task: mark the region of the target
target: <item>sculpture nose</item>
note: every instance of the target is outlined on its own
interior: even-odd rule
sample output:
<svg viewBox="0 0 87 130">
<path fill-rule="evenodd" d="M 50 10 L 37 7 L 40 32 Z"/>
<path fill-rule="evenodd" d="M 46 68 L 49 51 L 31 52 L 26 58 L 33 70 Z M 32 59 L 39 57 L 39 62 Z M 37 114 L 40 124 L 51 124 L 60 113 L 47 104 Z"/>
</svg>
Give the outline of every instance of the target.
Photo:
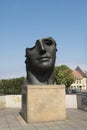
<svg viewBox="0 0 87 130">
<path fill-rule="evenodd" d="M 38 49 L 40 54 L 42 54 L 46 53 L 46 50 L 43 43 L 41 42 L 43 41 L 38 40 L 37 44 L 38 42 Z"/>
</svg>

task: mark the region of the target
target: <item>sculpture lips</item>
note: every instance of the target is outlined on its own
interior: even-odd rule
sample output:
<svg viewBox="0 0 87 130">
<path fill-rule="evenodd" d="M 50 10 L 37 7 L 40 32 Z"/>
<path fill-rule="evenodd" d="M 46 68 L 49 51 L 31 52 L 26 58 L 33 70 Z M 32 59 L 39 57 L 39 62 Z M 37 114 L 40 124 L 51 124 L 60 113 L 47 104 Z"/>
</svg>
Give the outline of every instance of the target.
<svg viewBox="0 0 87 130">
<path fill-rule="evenodd" d="M 50 57 L 44 56 L 37 59 L 43 61 L 47 61 L 51 58 Z"/>
</svg>

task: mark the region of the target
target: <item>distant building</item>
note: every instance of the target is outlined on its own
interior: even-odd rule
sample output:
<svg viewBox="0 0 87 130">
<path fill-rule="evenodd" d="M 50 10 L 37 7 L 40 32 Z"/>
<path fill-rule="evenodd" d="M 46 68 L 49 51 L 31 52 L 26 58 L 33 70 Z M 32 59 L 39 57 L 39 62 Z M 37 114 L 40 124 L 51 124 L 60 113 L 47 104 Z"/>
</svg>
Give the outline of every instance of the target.
<svg viewBox="0 0 87 130">
<path fill-rule="evenodd" d="M 72 84 L 71 84 L 70 88 L 73 89 L 87 90 L 87 72 L 83 72 L 79 66 L 77 66 L 77 67 L 73 72 L 73 74 L 76 79 L 74 83 Z"/>
</svg>

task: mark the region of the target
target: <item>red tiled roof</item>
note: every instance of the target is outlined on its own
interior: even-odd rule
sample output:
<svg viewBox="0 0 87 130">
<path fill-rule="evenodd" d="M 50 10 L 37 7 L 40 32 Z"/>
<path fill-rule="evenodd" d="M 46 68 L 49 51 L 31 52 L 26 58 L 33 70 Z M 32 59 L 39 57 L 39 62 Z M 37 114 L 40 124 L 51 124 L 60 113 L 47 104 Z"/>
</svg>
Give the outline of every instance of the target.
<svg viewBox="0 0 87 130">
<path fill-rule="evenodd" d="M 86 77 L 86 75 L 78 65 L 75 70 L 79 72 L 80 73 L 82 77 Z"/>
<path fill-rule="evenodd" d="M 77 78 L 83 78 L 83 76 L 77 71 L 75 70 L 71 73 Z"/>
</svg>

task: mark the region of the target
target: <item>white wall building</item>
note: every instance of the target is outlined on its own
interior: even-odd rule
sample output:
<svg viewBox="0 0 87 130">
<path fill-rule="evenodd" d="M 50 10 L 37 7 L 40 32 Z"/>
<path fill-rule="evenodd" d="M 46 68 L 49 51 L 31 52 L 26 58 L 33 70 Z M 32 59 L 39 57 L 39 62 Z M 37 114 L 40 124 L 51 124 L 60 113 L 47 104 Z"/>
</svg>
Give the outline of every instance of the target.
<svg viewBox="0 0 87 130">
<path fill-rule="evenodd" d="M 73 71 L 73 74 L 76 79 L 74 83 L 72 84 L 71 84 L 70 88 L 73 89 L 87 90 L 87 77 L 83 71 L 78 67 Z"/>
</svg>

